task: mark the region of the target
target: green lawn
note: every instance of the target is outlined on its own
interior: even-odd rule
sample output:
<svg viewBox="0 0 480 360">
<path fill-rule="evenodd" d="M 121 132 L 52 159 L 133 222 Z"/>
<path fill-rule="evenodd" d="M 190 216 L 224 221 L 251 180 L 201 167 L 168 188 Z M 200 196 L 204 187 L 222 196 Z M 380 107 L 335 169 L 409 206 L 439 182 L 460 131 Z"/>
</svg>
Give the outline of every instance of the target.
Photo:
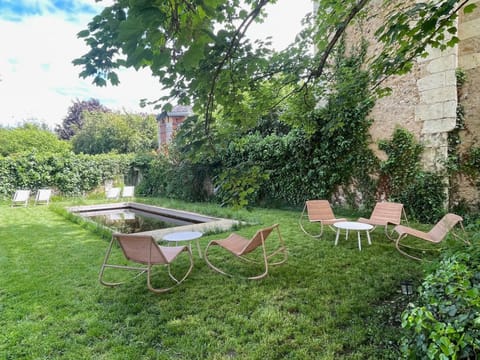
<svg viewBox="0 0 480 360">
<path fill-rule="evenodd" d="M 254 281 L 225 277 L 214 272 L 200 259 L 194 247 L 195 266 L 190 276 L 183 284 L 166 294 L 157 295 L 148 291 L 144 277 L 115 288 L 102 287 L 98 281 L 98 273 L 108 244 L 107 240 L 45 207 L 12 208 L 7 205 L 0 205 L 0 359 L 398 359 L 397 344 L 401 334 L 399 323 L 400 312 L 409 300 L 399 293 L 400 281 L 407 278 L 418 279 L 422 276 L 421 264 L 401 256 L 381 230 L 375 230 L 370 247 L 364 242 L 360 253 L 354 236 L 334 247 L 334 233 L 328 230 L 322 240 L 315 240 L 303 234 L 298 225 L 299 211 L 260 209 L 239 212 L 227 211 L 212 205 L 196 205 L 180 204 L 186 209 L 233 216 L 258 223 L 237 230 L 248 238 L 261 226 L 280 222 L 280 230 L 290 252 L 287 264 L 272 268 L 266 280 Z M 228 259 L 222 264 L 231 270 L 244 271 L 246 265 Z M 202 237 L 201 242 L 203 249 L 210 239 L 224 237 L 227 233 Z"/>
</svg>

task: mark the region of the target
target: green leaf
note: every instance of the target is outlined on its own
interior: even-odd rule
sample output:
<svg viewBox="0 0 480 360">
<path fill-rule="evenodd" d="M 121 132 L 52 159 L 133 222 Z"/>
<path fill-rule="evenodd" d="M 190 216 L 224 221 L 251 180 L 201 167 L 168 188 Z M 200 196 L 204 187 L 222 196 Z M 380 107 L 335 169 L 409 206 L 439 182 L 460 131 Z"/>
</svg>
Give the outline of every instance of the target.
<svg viewBox="0 0 480 360">
<path fill-rule="evenodd" d="M 463 11 L 465 14 L 472 13 L 477 7 L 477 5 L 472 3 L 473 4 L 470 4 L 464 7 Z"/>
<path fill-rule="evenodd" d="M 453 37 L 447 42 L 447 46 L 449 47 L 453 47 L 455 45 L 459 43 L 459 38 L 455 36 Z"/>
<path fill-rule="evenodd" d="M 86 37 L 90 35 L 90 31 L 88 30 L 84 30 L 80 31 L 78 34 L 77 32 L 77 37 L 82 38 Z"/>
<path fill-rule="evenodd" d="M 447 29 L 447 31 L 451 34 L 456 34 L 457 32 L 457 28 L 453 26 Z"/>
</svg>

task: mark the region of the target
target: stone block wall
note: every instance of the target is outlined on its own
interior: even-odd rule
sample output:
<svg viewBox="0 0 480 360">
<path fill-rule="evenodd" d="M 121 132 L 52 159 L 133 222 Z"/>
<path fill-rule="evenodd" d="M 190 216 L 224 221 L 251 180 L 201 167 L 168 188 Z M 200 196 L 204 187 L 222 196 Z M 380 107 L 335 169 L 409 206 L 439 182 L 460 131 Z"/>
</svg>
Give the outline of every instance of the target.
<svg viewBox="0 0 480 360">
<path fill-rule="evenodd" d="M 378 140 L 390 138 L 396 127 L 400 126 L 409 130 L 424 145 L 423 164 L 426 170 L 438 171 L 443 169 L 448 156 L 448 134 L 455 129 L 457 121 L 457 104 L 462 104 L 465 110 L 465 129 L 461 133 L 461 152 L 473 146 L 479 147 L 480 125 L 480 0 L 470 0 L 469 3 L 476 3 L 477 7 L 472 14 L 460 14 L 457 25 L 460 42 L 456 47 L 441 51 L 429 48 L 429 57 L 417 59 L 411 72 L 402 76 L 395 76 L 386 80 L 383 85 L 392 89 L 392 94 L 378 100 L 371 114 L 373 121 L 371 132 L 373 147 L 379 158 L 384 159 L 386 155 L 381 152 L 376 145 Z M 368 20 L 355 25 L 348 33 L 347 43 L 357 44 L 362 37 L 371 42 L 369 52 L 375 54 L 379 45 L 375 43 L 373 34 L 389 11 L 381 1 L 375 0 L 370 3 L 372 16 Z M 464 179 L 459 179 L 457 196 L 472 203 L 479 202 L 478 190 Z M 467 82 L 462 88 L 459 96 L 456 77 L 456 68 L 462 68 L 467 74 Z"/>
<path fill-rule="evenodd" d="M 458 66 L 466 73 L 466 82 L 461 88 L 459 94 L 459 102 L 463 106 L 465 113 L 465 128 L 461 133 L 461 140 L 460 151 L 464 153 L 474 147 L 480 147 L 480 41 L 480 0 L 470 0 L 469 3 L 474 3 L 478 6 L 472 13 L 468 14 L 461 13 L 459 17 L 458 35 L 460 40 L 458 47 Z M 480 196 L 477 188 L 466 179 L 459 182 L 458 191 L 458 196 L 469 200 L 476 203 L 480 203 Z"/>
</svg>

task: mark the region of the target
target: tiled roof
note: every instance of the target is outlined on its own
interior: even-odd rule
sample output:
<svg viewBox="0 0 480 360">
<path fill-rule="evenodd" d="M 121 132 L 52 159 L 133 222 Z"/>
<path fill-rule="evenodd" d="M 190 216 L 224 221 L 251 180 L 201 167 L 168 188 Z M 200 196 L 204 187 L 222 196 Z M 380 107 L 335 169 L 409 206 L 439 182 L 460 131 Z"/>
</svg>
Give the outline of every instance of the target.
<svg viewBox="0 0 480 360">
<path fill-rule="evenodd" d="M 174 107 L 171 112 L 167 112 L 167 115 L 170 116 L 188 116 L 192 114 L 192 107 L 190 106 L 186 106 L 178 105 Z"/>
<path fill-rule="evenodd" d="M 172 111 L 168 112 L 163 112 L 156 116 L 157 120 L 161 120 L 165 118 L 166 117 L 187 117 L 193 114 L 192 107 L 190 106 L 176 105 L 178 106 L 173 107 Z"/>
</svg>

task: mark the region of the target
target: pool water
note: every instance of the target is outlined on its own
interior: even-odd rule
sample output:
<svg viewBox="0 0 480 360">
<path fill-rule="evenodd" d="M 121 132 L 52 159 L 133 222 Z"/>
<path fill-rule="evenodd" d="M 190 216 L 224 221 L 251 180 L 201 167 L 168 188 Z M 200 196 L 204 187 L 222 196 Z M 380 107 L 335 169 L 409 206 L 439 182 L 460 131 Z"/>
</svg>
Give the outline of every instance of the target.
<svg viewBox="0 0 480 360">
<path fill-rule="evenodd" d="M 175 227 L 183 225 L 188 225 L 196 223 L 196 222 L 173 218 L 156 214 L 149 213 L 127 208 L 123 209 L 105 210 L 86 212 L 81 213 L 81 216 L 89 219 L 94 222 L 107 227 L 117 232 L 126 233 L 135 233 Z"/>
<path fill-rule="evenodd" d="M 132 202 L 118 203 L 87 205 L 70 207 L 66 209 L 73 214 L 77 215 L 118 232 L 125 233 L 139 233 L 147 232 L 159 238 L 166 234 L 179 229 L 191 231 L 211 231 L 228 230 L 240 222 L 233 220 L 213 217 L 191 212 Z"/>
</svg>

